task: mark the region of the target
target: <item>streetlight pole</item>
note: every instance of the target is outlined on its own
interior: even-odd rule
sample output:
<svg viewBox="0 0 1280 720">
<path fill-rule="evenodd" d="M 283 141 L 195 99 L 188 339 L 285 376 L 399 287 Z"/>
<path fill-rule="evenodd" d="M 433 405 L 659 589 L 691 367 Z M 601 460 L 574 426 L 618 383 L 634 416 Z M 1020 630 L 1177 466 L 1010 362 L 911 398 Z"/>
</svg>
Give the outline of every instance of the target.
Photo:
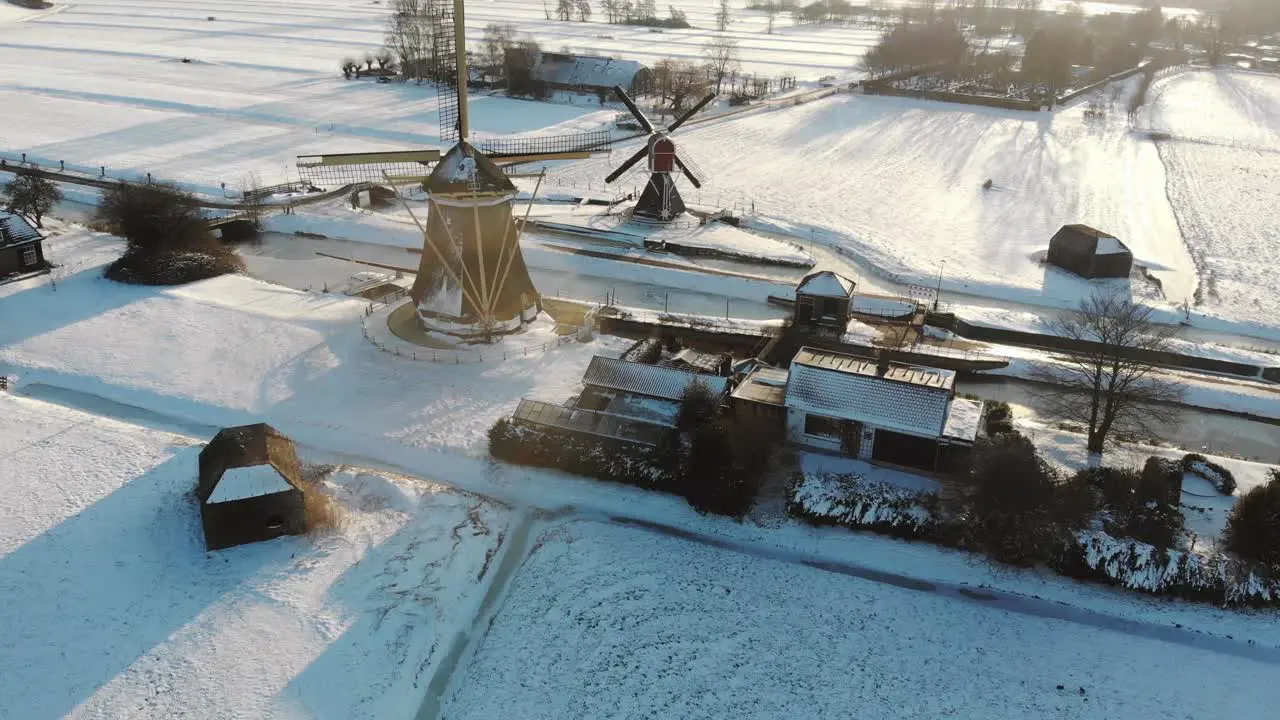
<svg viewBox="0 0 1280 720">
<path fill-rule="evenodd" d="M 935 295 L 934 307 L 933 308 L 934 312 L 938 312 L 941 289 L 941 285 L 943 273 L 945 266 L 945 260 L 943 260 L 940 265 L 936 290 Z"/>
</svg>

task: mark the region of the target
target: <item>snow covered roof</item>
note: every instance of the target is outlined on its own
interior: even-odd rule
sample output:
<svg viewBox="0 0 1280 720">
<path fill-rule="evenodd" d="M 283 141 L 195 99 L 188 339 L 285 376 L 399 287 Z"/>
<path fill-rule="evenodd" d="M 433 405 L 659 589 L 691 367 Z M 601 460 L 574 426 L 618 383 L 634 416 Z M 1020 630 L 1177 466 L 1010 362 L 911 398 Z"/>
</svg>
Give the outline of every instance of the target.
<svg viewBox="0 0 1280 720">
<path fill-rule="evenodd" d="M 4 247 L 28 242 L 42 238 L 40 234 L 24 217 L 16 214 L 0 211 L 0 247 Z"/>
<path fill-rule="evenodd" d="M 592 386 L 671 400 L 680 400 L 686 388 L 699 380 L 709 386 L 714 394 L 723 395 L 727 390 L 727 378 L 696 373 L 670 368 L 597 356 L 593 358 L 584 375 L 583 384 Z"/>
<path fill-rule="evenodd" d="M 1121 241 L 1113 236 L 1106 235 L 1098 238 L 1095 250 L 1095 254 L 1100 255 L 1111 255 L 1124 253 L 1128 250 Z"/>
<path fill-rule="evenodd" d="M 801 280 L 796 289 L 796 293 L 803 293 L 811 295 L 828 297 L 847 298 L 853 295 L 855 285 L 853 281 L 832 271 L 820 271 L 806 276 Z"/>
<path fill-rule="evenodd" d="M 620 60 L 596 56 L 576 55 L 562 53 L 538 52 L 532 72 L 535 79 L 555 85 L 611 88 L 617 84 L 630 91 L 635 78 L 645 67 L 638 62 L 629 60 Z"/>
<path fill-rule="evenodd" d="M 219 431 L 200 453 L 197 494 L 203 502 L 211 502 L 224 476 L 238 469 L 267 466 L 293 486 L 301 490 L 302 484 L 301 466 L 292 441 L 267 424 L 258 424 L 225 428 Z"/>
<path fill-rule="evenodd" d="M 492 160 L 465 141 L 460 141 L 450 149 L 436 165 L 426 182 L 427 193 L 449 195 L 474 193 L 483 195 L 492 194 L 504 195 L 516 193 L 516 189 L 509 178 Z"/>
<path fill-rule="evenodd" d="M 754 402 L 778 406 L 783 406 L 785 402 L 786 388 L 789 375 L 788 370 L 766 367 L 760 367 L 751 372 L 739 385 L 732 394 L 733 398 Z"/>
<path fill-rule="evenodd" d="M 231 468 L 225 471 L 208 499 L 207 503 L 219 503 L 240 500 L 293 490 L 294 486 L 269 464 L 245 467 Z"/>
<path fill-rule="evenodd" d="M 943 431 L 944 437 L 970 442 L 976 439 L 983 406 L 981 401 L 962 398 L 954 398 L 951 403 Z"/>
<path fill-rule="evenodd" d="M 947 416 L 954 373 L 946 370 L 890 364 L 882 375 L 877 362 L 805 347 L 792 360 L 786 392 L 786 407 L 810 413 L 860 422 L 881 428 L 934 438 L 941 437 Z"/>
</svg>

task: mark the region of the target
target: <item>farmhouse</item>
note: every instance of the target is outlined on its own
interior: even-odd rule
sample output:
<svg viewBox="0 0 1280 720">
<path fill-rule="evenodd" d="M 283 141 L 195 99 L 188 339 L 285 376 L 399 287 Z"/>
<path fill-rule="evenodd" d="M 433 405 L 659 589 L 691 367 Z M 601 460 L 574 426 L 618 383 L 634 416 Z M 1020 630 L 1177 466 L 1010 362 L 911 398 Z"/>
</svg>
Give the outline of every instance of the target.
<svg viewBox="0 0 1280 720">
<path fill-rule="evenodd" d="M 863 459 L 931 471 L 946 471 L 962 465 L 976 439 L 983 403 L 954 397 L 954 371 L 871 360 L 805 347 L 793 358 L 789 370 L 757 369 L 733 392 L 735 412 L 745 412 L 744 406 L 754 403 L 765 407 L 754 410 L 760 416 L 785 413 L 786 434 L 793 444 Z"/>
<path fill-rule="evenodd" d="M 631 95 L 641 93 L 652 84 L 652 71 L 635 61 L 614 59 L 603 57 L 546 52 L 539 51 L 535 56 L 532 69 L 533 80 L 548 84 L 551 89 L 581 92 L 608 92 L 611 98 L 613 86 L 620 86 Z"/>
<path fill-rule="evenodd" d="M 222 429 L 202 451 L 199 458 L 199 478 L 196 493 L 199 500 L 207 550 L 214 550 L 306 531 L 301 469 L 293 442 L 265 423 Z"/>
<path fill-rule="evenodd" d="M 43 269 L 47 266 L 43 253 L 42 243 L 43 237 L 26 219 L 19 215 L 0 211 L 0 278 L 11 275 L 28 273 Z"/>
<path fill-rule="evenodd" d="M 855 285 L 854 281 L 831 271 L 822 271 L 809 274 L 800 281 L 796 288 L 796 300 L 792 322 L 795 327 L 814 328 L 828 328 L 843 332 L 849 319 Z"/>
<path fill-rule="evenodd" d="M 1131 272 L 1133 258 L 1132 253 L 1126 245 L 1115 237 L 1083 224 L 1071 224 L 1061 228 L 1051 239 L 1047 259 L 1049 263 L 1085 278 L 1127 278 Z"/>
</svg>

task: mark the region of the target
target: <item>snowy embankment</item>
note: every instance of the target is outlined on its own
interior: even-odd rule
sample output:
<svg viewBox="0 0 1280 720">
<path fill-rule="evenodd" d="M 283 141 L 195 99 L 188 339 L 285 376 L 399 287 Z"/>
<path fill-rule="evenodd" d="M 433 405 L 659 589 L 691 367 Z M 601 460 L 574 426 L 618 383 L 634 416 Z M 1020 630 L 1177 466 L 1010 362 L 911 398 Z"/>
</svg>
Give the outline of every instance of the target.
<svg viewBox="0 0 1280 720">
<path fill-rule="evenodd" d="M 513 583 L 508 597 L 445 711 L 449 718 L 650 716 L 772 718 L 788 716 L 884 718 L 909 716 L 1106 718 L 1159 716 L 1172 706 L 1187 718 L 1251 717 L 1280 698 L 1271 664 L 1185 647 L 1176 648 L 1158 640 L 1044 617 L 1023 615 L 939 595 L 749 556 L 664 535 L 576 521 L 546 532 Z M 1191 684 L 1184 679 L 1186 667 L 1214 667 L 1216 671 Z"/>
<path fill-rule="evenodd" d="M 341 531 L 278 539 L 211 553 L 205 552 L 194 489 L 199 441 L 0 393 L 0 475 L 6 483 L 0 502 L 0 612 L 0 689 L 6 717 L 411 717 L 447 642 L 474 610 L 490 559 L 507 527 L 508 513 L 503 506 L 425 482 L 340 470 L 323 483 L 346 517 Z"/>
</svg>

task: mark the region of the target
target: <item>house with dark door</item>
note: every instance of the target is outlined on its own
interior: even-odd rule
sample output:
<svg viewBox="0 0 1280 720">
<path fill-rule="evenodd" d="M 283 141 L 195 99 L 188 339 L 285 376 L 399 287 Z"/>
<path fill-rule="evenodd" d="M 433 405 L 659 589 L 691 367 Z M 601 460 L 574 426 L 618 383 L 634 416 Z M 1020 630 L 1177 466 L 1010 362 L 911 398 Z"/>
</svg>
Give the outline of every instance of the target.
<svg viewBox="0 0 1280 720">
<path fill-rule="evenodd" d="M 793 326 L 801 328 L 826 328 L 843 333 L 848 323 L 855 287 L 854 281 L 831 271 L 820 271 L 808 275 L 801 280 L 795 289 L 796 300 L 793 317 Z"/>
<path fill-rule="evenodd" d="M 199 455 L 199 477 L 196 493 L 199 502 L 207 550 L 215 550 L 287 535 L 302 534 L 306 529 L 302 472 L 293 442 L 267 424 L 222 428 Z"/>
<path fill-rule="evenodd" d="M 43 236 L 21 215 L 0 211 L 0 278 L 39 271 L 47 268 L 42 246 Z"/>
<path fill-rule="evenodd" d="M 954 397 L 954 371 L 867 359 L 805 347 L 793 358 L 787 374 L 783 401 L 788 438 L 796 445 L 861 459 L 931 471 L 945 471 L 962 466 L 977 436 L 983 403 Z"/>
</svg>

